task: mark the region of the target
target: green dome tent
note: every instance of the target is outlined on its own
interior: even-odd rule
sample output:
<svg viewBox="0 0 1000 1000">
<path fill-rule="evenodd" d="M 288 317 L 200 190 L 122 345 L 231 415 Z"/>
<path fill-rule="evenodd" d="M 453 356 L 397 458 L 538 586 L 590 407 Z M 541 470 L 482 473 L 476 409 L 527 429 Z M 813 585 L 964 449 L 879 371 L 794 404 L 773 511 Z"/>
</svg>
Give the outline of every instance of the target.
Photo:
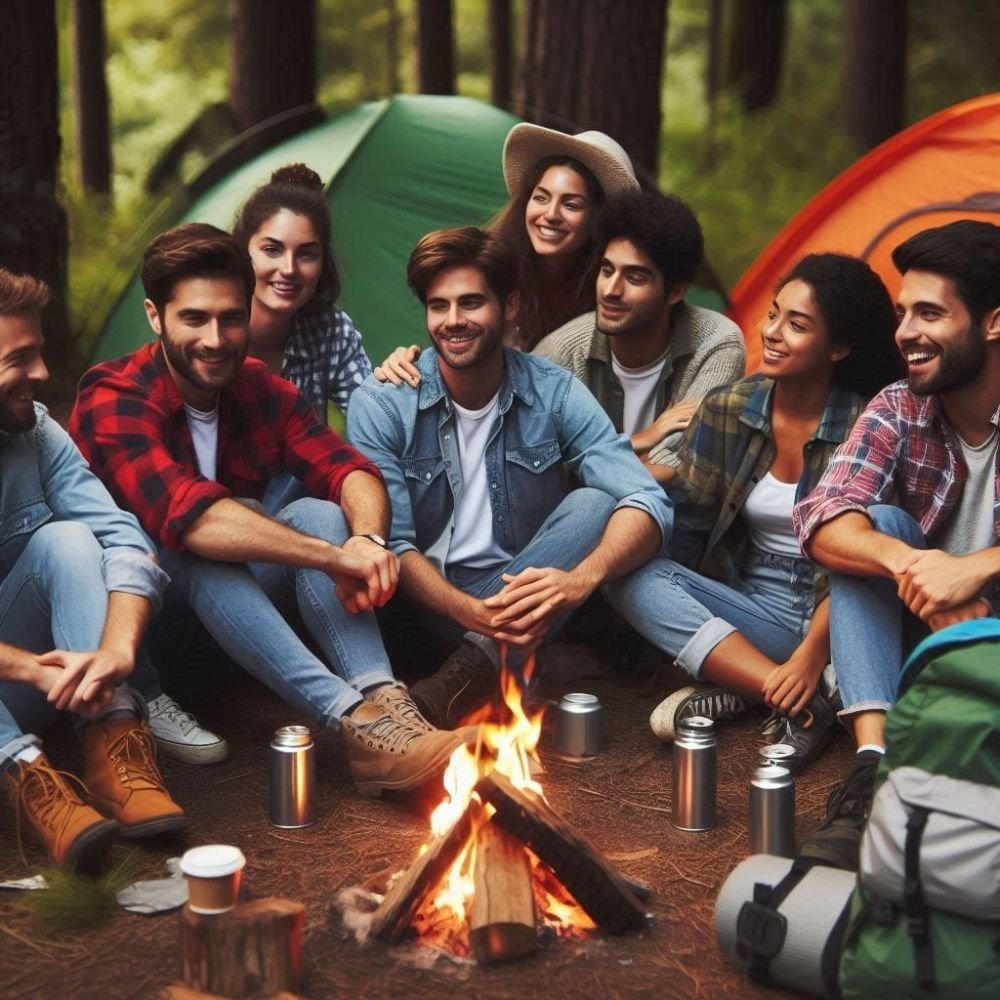
<svg viewBox="0 0 1000 1000">
<path fill-rule="evenodd" d="M 191 187 L 204 189 L 179 219 L 163 221 L 161 229 L 180 222 L 201 221 L 229 229 L 237 208 L 255 186 L 266 181 L 274 169 L 289 162 L 305 162 L 327 180 L 326 195 L 332 211 L 334 247 L 344 286 L 338 304 L 350 315 L 363 336 L 368 353 L 376 364 L 395 346 L 427 339 L 422 313 L 405 282 L 405 264 L 416 241 L 428 231 L 445 226 L 483 224 L 508 200 L 501 172 L 501 151 L 506 134 L 518 118 L 469 98 L 407 95 L 364 104 L 289 138 L 246 161 L 206 187 L 204 176 Z M 92 360 L 104 360 L 133 350 L 152 337 L 142 309 L 142 286 L 136 274 L 109 316 L 98 339 Z M 725 305 L 719 292 L 708 288 L 692 288 L 688 300 L 720 309 Z M 219 166 L 210 164 L 204 175 L 217 176 Z"/>
</svg>

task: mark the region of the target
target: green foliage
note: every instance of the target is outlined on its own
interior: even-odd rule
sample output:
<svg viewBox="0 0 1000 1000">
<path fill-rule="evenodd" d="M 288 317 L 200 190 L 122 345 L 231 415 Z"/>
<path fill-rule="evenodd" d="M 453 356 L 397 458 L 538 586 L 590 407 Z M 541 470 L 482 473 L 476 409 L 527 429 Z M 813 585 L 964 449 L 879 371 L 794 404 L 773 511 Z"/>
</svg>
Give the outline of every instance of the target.
<svg viewBox="0 0 1000 1000">
<path fill-rule="evenodd" d="M 48 888 L 27 893 L 25 903 L 39 921 L 50 930 L 64 933 L 80 931 L 96 925 L 110 918 L 117 909 L 116 893 L 136 879 L 138 860 L 135 851 L 119 855 L 113 866 L 96 880 L 60 869 L 53 869 L 42 872 Z"/>
</svg>

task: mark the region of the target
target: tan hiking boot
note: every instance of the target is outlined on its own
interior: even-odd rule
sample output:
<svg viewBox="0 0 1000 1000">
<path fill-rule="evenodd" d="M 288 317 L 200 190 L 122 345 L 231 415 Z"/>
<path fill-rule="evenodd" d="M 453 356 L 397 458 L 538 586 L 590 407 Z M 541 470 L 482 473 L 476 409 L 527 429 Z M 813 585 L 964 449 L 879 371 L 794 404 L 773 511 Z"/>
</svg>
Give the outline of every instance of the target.
<svg viewBox="0 0 1000 1000">
<path fill-rule="evenodd" d="M 155 761 L 155 743 L 148 726 L 135 718 L 125 717 L 89 724 L 83 728 L 83 743 L 85 758 L 84 781 L 96 805 L 120 823 L 122 835 L 130 838 L 148 836 L 181 829 L 187 824 L 184 812 L 170 797 Z"/>
<path fill-rule="evenodd" d="M 454 750 L 463 743 L 473 742 L 477 735 L 476 727 L 467 727 L 459 732 L 426 730 L 404 721 L 383 706 L 365 700 L 350 715 L 341 718 L 341 730 L 351 772 L 358 790 L 364 795 L 377 797 L 384 791 L 407 791 L 417 788 L 443 773 Z"/>
<path fill-rule="evenodd" d="M 436 729 L 425 719 L 412 699 L 406 687 L 398 682 L 383 685 L 366 695 L 367 700 L 396 716 L 399 720 L 411 726 L 424 732 L 431 732 Z"/>
<path fill-rule="evenodd" d="M 42 753 L 29 763 L 15 761 L 14 767 L 4 773 L 3 778 L 16 813 L 19 834 L 22 816 L 28 821 L 46 848 L 53 863 L 58 867 L 94 874 L 100 870 L 119 828 L 116 822 L 103 816 L 84 801 L 85 786 L 74 776 L 54 769 Z"/>
</svg>

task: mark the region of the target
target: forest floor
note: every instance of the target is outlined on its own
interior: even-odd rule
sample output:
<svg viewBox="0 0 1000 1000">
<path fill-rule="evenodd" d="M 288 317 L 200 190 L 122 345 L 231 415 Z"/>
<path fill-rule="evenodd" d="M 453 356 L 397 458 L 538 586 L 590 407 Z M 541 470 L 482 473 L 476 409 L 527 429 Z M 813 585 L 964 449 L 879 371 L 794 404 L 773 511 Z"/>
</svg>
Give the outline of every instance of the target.
<svg viewBox="0 0 1000 1000">
<path fill-rule="evenodd" d="M 337 733 L 317 735 L 318 822 L 307 830 L 276 830 L 267 819 L 268 743 L 276 726 L 304 721 L 267 690 L 240 674 L 220 670 L 212 696 L 191 694 L 185 701 L 206 725 L 226 736 L 232 750 L 227 762 L 207 768 L 164 761 L 166 782 L 189 816 L 190 830 L 180 838 L 139 842 L 137 878 L 161 878 L 166 859 L 200 843 L 233 843 L 247 855 L 243 898 L 280 896 L 307 904 L 302 995 L 318 999 L 338 996 L 438 998 L 444 996 L 568 998 L 634 996 L 718 998 L 790 996 L 756 986 L 727 964 L 716 943 L 712 920 L 716 895 L 729 872 L 747 853 L 747 787 L 757 756 L 759 713 L 720 727 L 718 763 L 718 826 L 705 833 L 683 833 L 671 826 L 671 751 L 651 734 L 647 718 L 660 697 L 684 680 L 674 668 L 661 666 L 630 682 L 609 680 L 611 652 L 584 644 L 556 643 L 543 653 L 541 694 L 553 699 L 572 689 L 596 693 L 604 704 L 607 742 L 599 756 L 575 763 L 555 755 L 552 733 L 547 727 L 540 747 L 545 793 L 552 806 L 623 872 L 650 885 L 652 924 L 642 932 L 552 943 L 528 960 L 489 968 L 429 955 L 411 946 L 361 948 L 343 927 L 333 899 L 339 891 L 383 872 L 406 868 L 428 836 L 428 805 L 363 799 L 353 788 Z M 48 931 L 24 905 L 24 893 L 0 892 L 0 998 L 120 999 L 154 997 L 179 976 L 178 913 L 145 917 L 120 910 L 100 927 L 71 934 Z M 797 827 L 800 840 L 820 822 L 828 793 L 850 766 L 850 742 L 841 733 L 818 763 L 797 781 Z M 0 880 L 26 877 L 45 866 L 44 853 L 31 838 L 24 837 L 25 860 L 20 856 L 10 808 L 0 804 Z M 70 726 L 62 723 L 46 737 L 46 748 L 56 765 L 80 774 L 81 756 Z"/>
</svg>

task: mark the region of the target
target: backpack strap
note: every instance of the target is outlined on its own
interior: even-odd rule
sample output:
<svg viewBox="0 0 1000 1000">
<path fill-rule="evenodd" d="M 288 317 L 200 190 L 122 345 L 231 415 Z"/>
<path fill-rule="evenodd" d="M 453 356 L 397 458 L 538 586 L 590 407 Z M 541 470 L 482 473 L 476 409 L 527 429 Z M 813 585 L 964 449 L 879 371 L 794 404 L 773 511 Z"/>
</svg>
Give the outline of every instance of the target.
<svg viewBox="0 0 1000 1000">
<path fill-rule="evenodd" d="M 784 877 L 774 886 L 759 882 L 754 885 L 753 900 L 744 902 L 737 919 L 736 953 L 743 960 L 749 962 L 748 971 L 750 978 L 762 984 L 771 983 L 769 969 L 771 960 L 782 950 L 787 932 L 787 918 L 778 910 L 782 903 L 815 864 L 815 859 L 797 857 Z"/>
<path fill-rule="evenodd" d="M 936 979 L 933 946 L 930 931 L 930 916 L 924 897 L 919 868 L 921 843 L 930 810 L 915 806 L 907 819 L 904 852 L 904 875 L 903 900 L 909 934 L 913 942 L 916 977 L 921 988 L 931 991 L 936 990 Z"/>
</svg>

